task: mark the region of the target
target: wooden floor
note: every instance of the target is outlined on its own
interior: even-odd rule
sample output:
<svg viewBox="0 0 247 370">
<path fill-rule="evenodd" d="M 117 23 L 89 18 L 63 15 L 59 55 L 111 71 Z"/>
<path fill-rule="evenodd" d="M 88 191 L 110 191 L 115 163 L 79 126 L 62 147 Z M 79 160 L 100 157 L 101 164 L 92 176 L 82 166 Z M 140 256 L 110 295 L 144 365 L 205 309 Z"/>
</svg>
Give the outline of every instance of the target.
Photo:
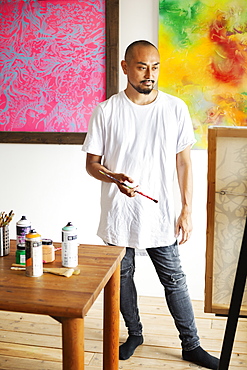
<svg viewBox="0 0 247 370">
<path fill-rule="evenodd" d="M 61 355 L 61 325 L 51 318 L 45 316 L 6 312 L 0 311 L 0 370 L 62 370 Z M 202 368 L 184 361 L 181 358 L 180 342 L 175 327 L 162 298 L 140 297 L 140 312 L 144 328 L 145 343 L 137 349 L 134 355 L 128 361 L 120 361 L 119 368 L 124 370 L 147 369 L 188 370 Z M 102 295 L 95 303 L 85 321 L 85 370 L 97 370 L 102 369 Z M 215 356 L 219 356 L 225 327 L 226 319 L 203 313 L 203 301 L 193 301 L 196 320 L 202 346 Z M 242 370 L 247 369 L 247 319 L 240 319 L 237 332 L 230 366 L 231 370 Z M 121 320 L 120 343 L 126 339 L 126 330 Z"/>
</svg>

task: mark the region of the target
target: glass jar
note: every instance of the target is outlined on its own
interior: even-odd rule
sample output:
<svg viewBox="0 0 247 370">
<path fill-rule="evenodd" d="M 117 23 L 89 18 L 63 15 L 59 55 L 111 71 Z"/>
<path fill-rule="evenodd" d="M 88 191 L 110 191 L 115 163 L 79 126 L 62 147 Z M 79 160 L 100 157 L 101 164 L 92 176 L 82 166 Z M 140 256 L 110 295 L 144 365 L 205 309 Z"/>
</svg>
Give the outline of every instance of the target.
<svg viewBox="0 0 247 370">
<path fill-rule="evenodd" d="M 26 263 L 26 257 L 25 244 L 17 244 L 16 257 L 16 264 L 25 265 Z"/>
<path fill-rule="evenodd" d="M 50 239 L 42 239 L 42 243 L 43 257 L 43 262 L 46 263 L 50 263 L 54 261 L 55 259 L 55 252 L 52 240 Z"/>
</svg>

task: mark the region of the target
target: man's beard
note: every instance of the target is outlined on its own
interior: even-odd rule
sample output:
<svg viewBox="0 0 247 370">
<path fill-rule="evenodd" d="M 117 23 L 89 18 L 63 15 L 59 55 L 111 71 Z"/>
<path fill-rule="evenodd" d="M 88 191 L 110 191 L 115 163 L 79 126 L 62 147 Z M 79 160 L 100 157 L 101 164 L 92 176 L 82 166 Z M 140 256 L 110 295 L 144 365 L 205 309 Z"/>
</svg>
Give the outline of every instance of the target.
<svg viewBox="0 0 247 370">
<path fill-rule="evenodd" d="M 151 81 L 153 85 L 152 86 L 153 87 L 149 87 L 143 88 L 139 86 L 136 86 L 129 81 L 130 85 L 138 92 L 142 94 L 143 94 L 147 95 L 151 93 L 154 87 L 155 86 L 153 86 L 155 82 L 156 81 L 150 80 Z M 142 81 L 141 82 L 141 83 L 145 82 L 148 80 L 144 80 Z"/>
</svg>

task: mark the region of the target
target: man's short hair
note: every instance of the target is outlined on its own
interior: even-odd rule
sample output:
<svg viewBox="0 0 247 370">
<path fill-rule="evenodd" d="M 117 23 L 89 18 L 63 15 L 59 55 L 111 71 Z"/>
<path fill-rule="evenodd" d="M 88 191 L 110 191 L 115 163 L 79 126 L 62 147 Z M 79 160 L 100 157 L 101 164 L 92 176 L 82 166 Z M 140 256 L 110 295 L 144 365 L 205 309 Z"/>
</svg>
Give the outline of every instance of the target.
<svg viewBox="0 0 247 370">
<path fill-rule="evenodd" d="M 157 47 L 153 44 L 150 42 L 146 40 L 139 40 L 132 42 L 126 49 L 124 57 L 125 61 L 129 62 L 132 57 L 134 48 L 137 46 L 140 46 L 153 47 L 158 51 Z"/>
</svg>

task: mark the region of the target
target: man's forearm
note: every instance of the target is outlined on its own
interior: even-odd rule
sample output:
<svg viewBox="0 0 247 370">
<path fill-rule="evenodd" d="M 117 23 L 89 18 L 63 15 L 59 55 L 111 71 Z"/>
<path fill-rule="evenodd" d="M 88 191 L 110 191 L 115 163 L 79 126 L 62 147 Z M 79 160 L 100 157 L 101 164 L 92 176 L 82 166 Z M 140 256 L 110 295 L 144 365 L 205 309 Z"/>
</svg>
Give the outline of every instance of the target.
<svg viewBox="0 0 247 370">
<path fill-rule="evenodd" d="M 181 168 L 178 175 L 178 180 L 180 189 L 181 197 L 182 208 L 181 212 L 186 213 L 192 213 L 192 205 L 193 187 L 192 172 L 191 167 L 187 166 L 184 166 L 184 168 Z"/>
<path fill-rule="evenodd" d="M 178 154 L 177 157 L 177 173 L 179 186 L 180 190 L 182 207 L 182 212 L 192 213 L 192 203 L 193 189 L 193 185 L 192 166 L 190 158 L 190 148 L 186 148 L 183 152 Z"/>
<path fill-rule="evenodd" d="M 88 153 L 87 156 L 86 165 L 86 169 L 89 174 L 90 175 L 99 180 L 104 182 L 113 183 L 115 182 L 118 187 L 120 191 L 128 196 L 135 196 L 135 188 L 131 189 L 130 189 L 124 185 L 124 182 L 127 181 L 131 183 L 133 183 L 133 181 L 130 177 L 123 173 L 116 173 L 109 171 L 106 167 L 101 164 L 102 157 Z M 115 181 L 101 173 L 100 171 L 105 172 L 106 174 L 111 176 L 117 179 L 119 181 Z"/>
</svg>

